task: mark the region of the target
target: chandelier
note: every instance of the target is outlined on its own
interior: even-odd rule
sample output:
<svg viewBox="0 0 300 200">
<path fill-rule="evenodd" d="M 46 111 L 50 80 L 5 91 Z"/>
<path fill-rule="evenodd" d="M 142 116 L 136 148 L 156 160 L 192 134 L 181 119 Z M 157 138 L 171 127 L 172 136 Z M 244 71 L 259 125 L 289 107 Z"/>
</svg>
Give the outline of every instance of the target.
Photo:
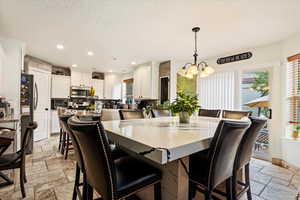
<svg viewBox="0 0 300 200">
<path fill-rule="evenodd" d="M 211 67 L 204 61 L 202 61 L 198 63 L 197 58 L 198 57 L 197 50 L 197 34 L 200 30 L 200 28 L 199 27 L 195 27 L 191 30 L 195 33 L 195 49 L 193 57 L 194 57 L 194 63 L 186 63 L 178 73 L 182 76 L 186 77 L 187 78 L 192 79 L 195 75 L 199 75 L 200 78 L 206 77 L 214 73 L 215 70 Z"/>
</svg>

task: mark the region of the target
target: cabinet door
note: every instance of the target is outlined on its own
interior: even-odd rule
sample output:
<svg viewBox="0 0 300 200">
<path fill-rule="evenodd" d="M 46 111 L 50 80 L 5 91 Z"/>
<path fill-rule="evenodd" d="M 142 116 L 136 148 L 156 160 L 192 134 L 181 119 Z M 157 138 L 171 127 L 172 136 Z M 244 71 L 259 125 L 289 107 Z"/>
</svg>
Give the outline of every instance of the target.
<svg viewBox="0 0 300 200">
<path fill-rule="evenodd" d="M 104 83 L 103 83 L 104 81 L 103 80 L 93 79 L 92 80 L 92 86 L 95 90 L 95 96 L 98 96 L 100 99 L 103 98 L 103 87 Z"/>
<path fill-rule="evenodd" d="M 82 73 L 82 85 L 88 87 L 90 87 L 92 83 L 91 84 L 92 78 L 92 77 L 91 73 Z"/>
<path fill-rule="evenodd" d="M 52 86 L 51 91 L 52 89 L 51 97 L 54 98 L 68 98 L 68 97 L 70 94 L 70 78 L 69 76 L 53 75 L 52 76 Z"/>
<path fill-rule="evenodd" d="M 56 110 L 52 110 L 51 115 L 51 133 L 56 133 L 60 131 L 59 123 L 58 114 Z"/>
<path fill-rule="evenodd" d="M 135 99 L 139 99 L 141 95 L 140 92 L 140 84 L 141 80 L 140 82 L 139 72 L 139 68 L 137 68 L 134 72 L 133 78 L 134 76 L 133 85 L 133 95 Z"/>
<path fill-rule="evenodd" d="M 74 86 L 81 86 L 82 84 L 82 74 L 81 72 L 73 71 L 71 73 L 71 85 Z"/>
<path fill-rule="evenodd" d="M 140 68 L 141 72 L 140 71 L 140 76 L 142 80 L 140 84 L 141 86 L 141 95 L 143 99 L 147 99 L 152 98 L 152 79 L 151 66 L 144 66 Z"/>
</svg>

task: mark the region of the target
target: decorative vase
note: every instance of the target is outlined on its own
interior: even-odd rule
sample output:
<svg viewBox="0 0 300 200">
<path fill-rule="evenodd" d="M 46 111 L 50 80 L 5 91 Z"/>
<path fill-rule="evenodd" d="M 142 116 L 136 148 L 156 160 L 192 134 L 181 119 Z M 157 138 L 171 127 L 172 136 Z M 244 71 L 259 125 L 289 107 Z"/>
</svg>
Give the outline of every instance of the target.
<svg viewBox="0 0 300 200">
<path fill-rule="evenodd" d="M 190 116 L 188 112 L 180 112 L 179 115 L 179 122 L 182 123 L 189 123 L 190 121 Z"/>
<path fill-rule="evenodd" d="M 293 131 L 292 136 L 294 139 L 298 139 L 299 137 L 299 133 L 297 131 Z"/>
</svg>

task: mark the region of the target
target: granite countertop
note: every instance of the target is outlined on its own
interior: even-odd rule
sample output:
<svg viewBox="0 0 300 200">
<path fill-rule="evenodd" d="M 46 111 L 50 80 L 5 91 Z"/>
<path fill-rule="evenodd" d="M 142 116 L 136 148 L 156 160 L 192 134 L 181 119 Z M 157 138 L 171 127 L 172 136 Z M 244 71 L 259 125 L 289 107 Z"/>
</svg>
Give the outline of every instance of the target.
<svg viewBox="0 0 300 200">
<path fill-rule="evenodd" d="M 166 118 L 143 119 L 119 121 L 121 120 L 103 122 L 103 125 L 109 136 L 113 141 L 137 153 L 149 150 L 152 148 L 159 148 L 154 152 L 144 155 L 150 159 L 160 164 L 165 164 L 168 162 L 179 159 L 192 154 L 198 151 L 206 149 L 209 147 L 210 141 L 214 134 L 220 119 L 197 117 L 191 117 L 191 124 L 180 124 L 177 117 L 164 117 Z M 170 156 L 169 160 L 165 148 L 170 152 Z"/>
<path fill-rule="evenodd" d="M 19 120 L 19 119 L 11 117 L 3 117 L 5 118 L 0 118 L 0 123 L 5 123 L 18 122 Z"/>
</svg>

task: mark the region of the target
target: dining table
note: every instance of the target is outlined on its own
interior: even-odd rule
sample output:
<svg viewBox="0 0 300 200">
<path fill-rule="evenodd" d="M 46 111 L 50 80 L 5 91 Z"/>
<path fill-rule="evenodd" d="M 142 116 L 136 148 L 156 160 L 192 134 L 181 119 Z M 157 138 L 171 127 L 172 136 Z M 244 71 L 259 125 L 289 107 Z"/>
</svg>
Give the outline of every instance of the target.
<svg viewBox="0 0 300 200">
<path fill-rule="evenodd" d="M 187 171 L 189 167 L 189 155 L 209 148 L 210 143 L 218 125 L 220 118 L 201 117 L 195 116 L 190 118 L 190 123 L 186 124 L 179 123 L 179 117 L 168 117 L 144 119 L 106 121 L 102 123 L 106 131 L 109 139 L 121 147 L 127 150 L 138 159 L 141 159 L 158 168 L 162 171 L 162 180 L 161 184 L 162 190 L 162 200 L 188 200 L 188 189 L 189 181 Z M 149 194 L 139 193 L 141 199 L 149 200 L 154 198 Z"/>
</svg>

